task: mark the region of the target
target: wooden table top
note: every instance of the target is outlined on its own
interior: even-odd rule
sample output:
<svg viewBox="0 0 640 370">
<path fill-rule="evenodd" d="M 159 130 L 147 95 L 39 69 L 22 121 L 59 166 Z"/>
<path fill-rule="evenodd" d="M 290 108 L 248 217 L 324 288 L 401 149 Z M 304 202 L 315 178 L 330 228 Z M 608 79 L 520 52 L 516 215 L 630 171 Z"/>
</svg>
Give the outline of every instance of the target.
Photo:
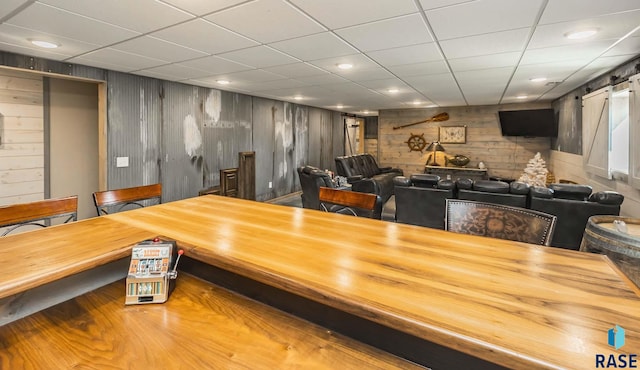
<svg viewBox="0 0 640 370">
<path fill-rule="evenodd" d="M 163 304 L 124 306 L 125 282 L 119 281 L 7 325 L 0 327 L 0 368 L 5 369 L 108 369 L 203 369 L 218 368 L 267 369 L 416 369 L 421 367 L 308 322 L 185 274 L 180 274 L 176 288 L 168 301 Z"/>
<path fill-rule="evenodd" d="M 145 232 L 164 236 L 189 244 L 185 255 L 405 332 L 427 340 L 507 367 L 518 368 L 592 368 L 597 354 L 640 352 L 640 296 L 636 287 L 603 256 L 501 240 L 451 233 L 439 230 L 216 196 L 204 196 L 102 217 L 109 228 L 116 222 L 119 235 L 139 235 L 138 240 L 145 238 Z M 626 345 L 617 351 L 607 345 L 607 330 L 617 324 L 626 330 Z M 53 267 L 70 262 L 56 253 L 56 257 L 46 260 Z M 46 237 L 73 242 L 73 236 L 65 237 L 61 230 Z M 9 282 L 18 280 L 20 271 L 11 271 Z M 0 252 L 8 244 L 0 238 Z M 79 248 L 88 247 L 92 244 L 73 243 Z M 20 256 L 10 255 L 12 261 Z"/>
</svg>

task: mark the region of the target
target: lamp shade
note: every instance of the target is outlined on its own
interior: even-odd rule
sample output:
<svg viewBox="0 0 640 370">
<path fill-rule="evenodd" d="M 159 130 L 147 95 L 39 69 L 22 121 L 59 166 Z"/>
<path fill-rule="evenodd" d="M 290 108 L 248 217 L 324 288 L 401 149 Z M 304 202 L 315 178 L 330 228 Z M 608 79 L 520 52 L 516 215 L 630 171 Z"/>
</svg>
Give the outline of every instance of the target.
<svg viewBox="0 0 640 370">
<path fill-rule="evenodd" d="M 426 151 L 434 152 L 441 151 L 439 152 L 444 152 L 445 150 L 443 146 L 441 145 L 439 141 L 434 141 L 433 143 L 432 141 L 426 149 Z"/>
</svg>

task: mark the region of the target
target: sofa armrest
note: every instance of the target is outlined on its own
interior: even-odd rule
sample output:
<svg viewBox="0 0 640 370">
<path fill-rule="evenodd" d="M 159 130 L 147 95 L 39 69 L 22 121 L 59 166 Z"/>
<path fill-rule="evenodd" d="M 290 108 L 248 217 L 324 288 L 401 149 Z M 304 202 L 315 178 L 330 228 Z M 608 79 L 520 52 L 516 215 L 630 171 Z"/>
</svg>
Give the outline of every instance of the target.
<svg viewBox="0 0 640 370">
<path fill-rule="evenodd" d="M 370 178 L 364 178 L 358 181 L 352 183 L 352 191 L 354 191 L 379 195 L 381 194 L 380 189 L 378 182 Z"/>
<path fill-rule="evenodd" d="M 403 175 L 403 170 L 399 168 L 385 167 L 381 167 L 383 168 L 379 168 L 381 174 L 382 173 L 387 173 L 394 172 L 399 174 L 397 175 Z"/>
<path fill-rule="evenodd" d="M 351 184 L 354 183 L 361 181 L 364 179 L 362 175 L 355 175 L 357 176 L 353 176 L 347 177 L 347 182 Z"/>
</svg>

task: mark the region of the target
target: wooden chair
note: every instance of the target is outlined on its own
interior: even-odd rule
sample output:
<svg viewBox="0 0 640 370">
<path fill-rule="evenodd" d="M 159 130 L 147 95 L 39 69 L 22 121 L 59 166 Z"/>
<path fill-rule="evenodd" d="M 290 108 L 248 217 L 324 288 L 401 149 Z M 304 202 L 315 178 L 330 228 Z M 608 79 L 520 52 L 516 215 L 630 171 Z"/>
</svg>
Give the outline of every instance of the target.
<svg viewBox="0 0 640 370">
<path fill-rule="evenodd" d="M 319 193 L 320 209 L 328 212 L 352 215 L 355 216 L 361 216 L 380 219 L 382 206 L 380 197 L 374 194 L 351 191 L 324 187 L 319 187 Z"/>
<path fill-rule="evenodd" d="M 136 208 L 141 208 L 151 204 L 157 204 L 161 203 L 162 188 L 161 184 L 155 184 L 143 186 L 135 187 L 113 190 L 97 192 L 93 192 L 93 197 L 98 216 L 109 214 L 109 212 L 119 212 L 128 206 Z M 146 204 L 143 201 L 151 201 Z"/>
<path fill-rule="evenodd" d="M 5 236 L 17 229 L 29 225 L 39 227 L 46 227 L 50 225 L 52 220 L 56 218 L 66 218 L 63 223 L 77 220 L 77 205 L 78 203 L 77 196 L 70 196 L 70 197 L 51 199 L 26 203 L 10 205 L 0 207 L 0 228 L 8 227 L 0 236 Z"/>
<path fill-rule="evenodd" d="M 482 202 L 454 199 L 447 199 L 446 204 L 445 230 L 460 233 L 484 236 L 548 246 L 551 242 L 556 223 L 556 216 L 537 211 L 515 207 Z"/>
</svg>

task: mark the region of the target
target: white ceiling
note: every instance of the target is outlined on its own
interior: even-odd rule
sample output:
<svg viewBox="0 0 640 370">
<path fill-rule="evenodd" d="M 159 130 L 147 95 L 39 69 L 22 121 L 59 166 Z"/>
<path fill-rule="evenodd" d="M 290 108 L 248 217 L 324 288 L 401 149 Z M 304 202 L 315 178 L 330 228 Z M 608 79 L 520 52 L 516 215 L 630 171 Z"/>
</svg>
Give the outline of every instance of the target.
<svg viewBox="0 0 640 370">
<path fill-rule="evenodd" d="M 640 54 L 640 0 L 315 0 L 29 0 L 3 0 L 0 4 L 0 50 L 243 93 L 358 114 L 379 109 L 440 106 L 489 105 L 531 101 L 548 101 L 566 94 L 587 81 L 627 61 Z M 599 31 L 594 37 L 579 41 L 568 40 L 564 35 L 569 31 L 596 27 Z M 40 49 L 29 43 L 33 39 L 52 41 L 60 45 L 57 49 Z M 339 70 L 336 65 L 343 62 L 354 64 L 351 70 Z M 534 77 L 546 77 L 548 81 L 535 83 L 529 80 Z M 230 80 L 231 84 L 223 86 L 216 82 L 222 79 Z"/>
</svg>

